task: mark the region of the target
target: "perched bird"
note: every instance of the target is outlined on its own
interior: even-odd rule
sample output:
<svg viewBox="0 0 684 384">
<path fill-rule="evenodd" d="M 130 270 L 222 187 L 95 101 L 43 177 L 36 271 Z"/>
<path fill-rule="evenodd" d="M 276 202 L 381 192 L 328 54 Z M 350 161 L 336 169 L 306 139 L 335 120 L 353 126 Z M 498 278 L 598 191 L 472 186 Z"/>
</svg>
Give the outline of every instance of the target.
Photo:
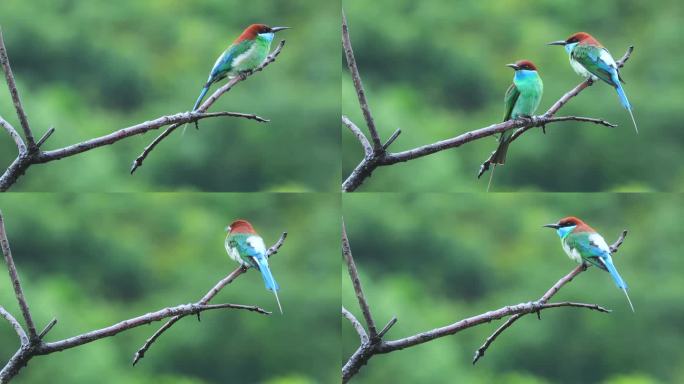
<svg viewBox="0 0 684 384">
<path fill-rule="evenodd" d="M 192 110 L 196 112 L 207 93 L 211 85 L 227 77 L 232 78 L 243 72 L 251 71 L 260 65 L 266 58 L 270 50 L 271 44 L 276 32 L 290 28 L 288 27 L 272 27 L 262 24 L 252 24 L 244 30 L 242 34 L 226 49 L 216 61 L 200 94 Z"/>
<path fill-rule="evenodd" d="M 274 293 L 279 308 L 282 315 L 282 309 L 277 292 L 279 288 L 269 268 L 266 252 L 266 247 L 263 240 L 255 231 L 251 224 L 244 220 L 236 220 L 227 227 L 228 234 L 225 240 L 225 247 L 228 254 L 232 259 L 247 268 L 252 267 L 260 271 L 265 284 L 266 288 Z"/>
<path fill-rule="evenodd" d="M 581 220 L 575 217 L 568 217 L 561 219 L 558 223 L 543 225 L 546 227 L 556 229 L 557 233 L 561 239 L 561 243 L 564 251 L 571 259 L 580 264 L 585 263 L 590 263 L 605 271 L 609 272 L 617 286 L 625 293 L 631 309 L 634 313 L 634 308 L 627 293 L 627 286 L 615 267 L 612 260 L 610 248 L 602 236 Z"/>
<path fill-rule="evenodd" d="M 515 72 L 512 83 L 505 94 L 504 101 L 505 108 L 503 122 L 521 117 L 529 117 L 533 115 L 539 106 L 543 92 L 543 83 L 535 65 L 531 62 L 527 60 L 520 60 L 513 64 L 506 64 L 506 66 L 513 68 Z M 505 163 L 508 147 L 514 130 L 510 129 L 501 133 L 498 146 L 491 158 L 491 162 L 494 166 Z M 493 168 L 487 190 L 491 184 L 494 169 Z"/>
<path fill-rule="evenodd" d="M 622 105 L 629 113 L 634 125 L 635 130 L 638 134 L 638 129 L 632 111 L 631 106 L 620 82 L 624 83 L 621 77 L 618 66 L 608 50 L 604 47 L 592 36 L 584 32 L 577 32 L 565 40 L 561 40 L 548 43 L 548 45 L 562 45 L 569 54 L 570 63 L 574 71 L 582 77 L 590 79 L 592 82 L 599 79 L 605 82 L 616 89 L 618 95 Z"/>
</svg>

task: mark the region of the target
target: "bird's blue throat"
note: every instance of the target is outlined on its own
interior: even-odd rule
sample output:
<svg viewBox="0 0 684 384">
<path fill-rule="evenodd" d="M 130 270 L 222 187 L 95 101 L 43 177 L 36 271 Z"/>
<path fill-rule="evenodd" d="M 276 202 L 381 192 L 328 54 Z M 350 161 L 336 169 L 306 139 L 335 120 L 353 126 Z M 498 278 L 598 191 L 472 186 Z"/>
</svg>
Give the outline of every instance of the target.
<svg viewBox="0 0 684 384">
<path fill-rule="evenodd" d="M 574 43 L 565 44 L 564 47 L 564 48 L 569 55 L 576 46 L 577 46 L 578 42 Z"/>
<path fill-rule="evenodd" d="M 518 70 L 516 71 L 515 72 L 515 79 L 518 80 L 524 80 L 529 79 L 529 78 L 538 76 L 538 75 L 537 71 L 531 70 Z"/>
<path fill-rule="evenodd" d="M 577 226 L 565 226 L 567 227 L 562 227 L 557 229 L 557 234 L 558 234 L 560 238 L 564 238 Z"/>
<path fill-rule="evenodd" d="M 258 34 L 259 38 L 260 38 L 267 41 L 267 42 L 271 42 L 274 38 L 275 34 L 271 32 L 267 33 Z"/>
</svg>

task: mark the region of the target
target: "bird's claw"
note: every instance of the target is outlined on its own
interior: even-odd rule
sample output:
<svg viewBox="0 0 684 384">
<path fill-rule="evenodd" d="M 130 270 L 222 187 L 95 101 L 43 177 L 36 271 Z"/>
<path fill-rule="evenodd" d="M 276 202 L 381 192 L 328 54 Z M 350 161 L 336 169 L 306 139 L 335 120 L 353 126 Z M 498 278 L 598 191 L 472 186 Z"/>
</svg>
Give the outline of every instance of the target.
<svg viewBox="0 0 684 384">
<path fill-rule="evenodd" d="M 546 135 L 546 128 L 545 124 L 542 124 L 541 128 L 544 135 L 545 133 Z"/>
</svg>

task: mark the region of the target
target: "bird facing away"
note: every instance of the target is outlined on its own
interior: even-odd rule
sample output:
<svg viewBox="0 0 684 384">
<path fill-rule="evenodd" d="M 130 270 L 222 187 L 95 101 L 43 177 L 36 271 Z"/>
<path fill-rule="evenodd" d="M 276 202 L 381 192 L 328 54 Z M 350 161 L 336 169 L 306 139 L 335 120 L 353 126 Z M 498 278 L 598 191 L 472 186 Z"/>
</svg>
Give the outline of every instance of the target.
<svg viewBox="0 0 684 384">
<path fill-rule="evenodd" d="M 247 72 L 255 69 L 265 60 L 270 51 L 271 44 L 274 38 L 276 32 L 290 28 L 288 27 L 272 27 L 262 24 L 252 24 L 244 30 L 242 34 L 226 49 L 216 61 L 210 73 L 207 81 L 193 107 L 193 111 L 197 110 L 209 89 L 211 85 L 227 77 L 232 78 L 238 75 L 242 72 Z"/>
<path fill-rule="evenodd" d="M 634 308 L 627 293 L 627 285 L 619 274 L 613 263 L 610 248 L 602 236 L 581 220 L 575 217 L 568 217 L 561 219 L 558 223 L 543 225 L 546 227 L 555 229 L 561 240 L 562 247 L 565 252 L 571 259 L 580 264 L 584 263 L 588 263 L 610 273 L 615 283 L 625 294 L 631 309 L 634 313 Z"/>
<path fill-rule="evenodd" d="M 633 122 L 635 130 L 638 135 L 638 130 L 629 101 L 622 87 L 621 82 L 624 83 L 621 77 L 618 66 L 609 52 L 601 43 L 588 33 L 582 32 L 577 32 L 565 40 L 561 40 L 548 43 L 548 45 L 559 45 L 563 46 L 569 55 L 570 64 L 575 72 L 581 76 L 592 81 L 599 79 L 615 88 L 623 107 L 627 109 Z"/>
<path fill-rule="evenodd" d="M 228 254 L 232 259 L 247 268 L 252 267 L 260 271 L 266 288 L 274 293 L 279 309 L 282 315 L 282 309 L 277 292 L 279 288 L 269 268 L 265 245 L 263 240 L 255 231 L 251 224 L 244 220 L 236 220 L 227 227 L 228 234 L 225 240 L 225 247 Z"/>
<path fill-rule="evenodd" d="M 509 86 L 504 98 L 504 114 L 503 121 L 525 117 L 529 117 L 533 115 L 539 106 L 543 92 L 543 83 L 538 73 L 537 68 L 531 61 L 525 60 L 519 60 L 515 64 L 505 64 L 515 71 L 513 79 L 513 83 Z M 494 166 L 501 165 L 505 163 L 508 148 L 510 143 L 510 139 L 513 134 L 514 129 L 510 129 L 501 133 L 498 146 L 491 158 L 491 162 Z M 487 190 L 489 190 L 494 170 L 492 170 Z"/>
</svg>

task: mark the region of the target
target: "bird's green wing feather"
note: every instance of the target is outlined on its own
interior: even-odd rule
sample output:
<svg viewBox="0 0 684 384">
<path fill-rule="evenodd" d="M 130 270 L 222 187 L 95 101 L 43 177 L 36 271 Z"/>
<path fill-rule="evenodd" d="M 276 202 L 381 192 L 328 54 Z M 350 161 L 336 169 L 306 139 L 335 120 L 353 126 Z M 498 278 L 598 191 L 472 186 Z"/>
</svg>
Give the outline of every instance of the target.
<svg viewBox="0 0 684 384">
<path fill-rule="evenodd" d="M 571 54 L 573 59 L 578 62 L 590 72 L 602 80 L 613 85 L 613 81 L 611 75 L 610 68 L 607 63 L 606 63 L 600 59 L 601 52 L 604 48 L 584 44 L 580 44 L 573 49 Z"/>
<path fill-rule="evenodd" d="M 250 48 L 253 43 L 251 40 L 245 40 L 239 43 L 231 45 L 221 56 L 216 62 L 210 74 L 210 78 L 209 82 L 212 83 L 220 80 L 226 77 L 227 75 L 232 69 L 233 60 L 237 57 L 244 53 Z"/>
<path fill-rule="evenodd" d="M 504 122 L 509 120 L 513 109 L 517 100 L 520 95 L 520 93 L 515 84 L 511 84 L 507 91 L 505 95 L 504 100 L 505 107 L 503 120 Z"/>
</svg>

